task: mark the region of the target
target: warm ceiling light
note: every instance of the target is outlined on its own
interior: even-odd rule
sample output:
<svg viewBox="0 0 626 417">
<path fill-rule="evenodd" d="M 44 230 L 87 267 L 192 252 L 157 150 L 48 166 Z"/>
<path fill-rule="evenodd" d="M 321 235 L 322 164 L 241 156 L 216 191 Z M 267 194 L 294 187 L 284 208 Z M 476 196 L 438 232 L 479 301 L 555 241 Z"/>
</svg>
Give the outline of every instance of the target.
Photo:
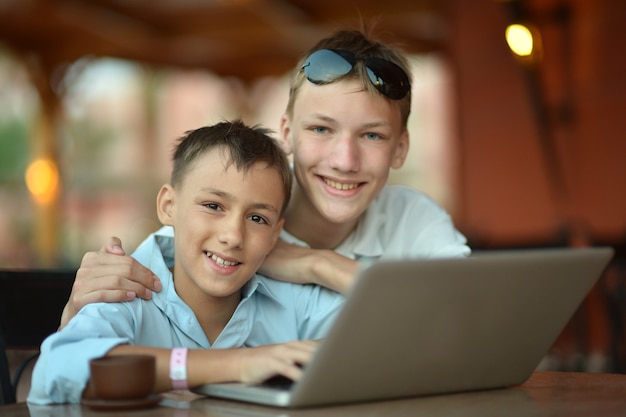
<svg viewBox="0 0 626 417">
<path fill-rule="evenodd" d="M 519 24 L 511 24 L 506 29 L 505 36 L 509 47 L 515 54 L 521 57 L 529 57 L 533 52 L 534 42 L 531 30 L 526 26 Z"/>
<path fill-rule="evenodd" d="M 55 163 L 48 159 L 37 159 L 30 164 L 26 170 L 25 179 L 27 187 L 36 202 L 40 204 L 47 204 L 53 201 L 57 194 L 59 183 L 59 174 L 58 169 Z"/>
</svg>

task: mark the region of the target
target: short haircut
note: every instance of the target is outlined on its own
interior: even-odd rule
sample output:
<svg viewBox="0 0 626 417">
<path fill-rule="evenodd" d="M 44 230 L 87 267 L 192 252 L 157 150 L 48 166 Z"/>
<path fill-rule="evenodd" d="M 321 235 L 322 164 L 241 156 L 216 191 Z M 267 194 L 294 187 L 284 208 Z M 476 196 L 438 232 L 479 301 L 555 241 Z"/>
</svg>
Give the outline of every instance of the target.
<svg viewBox="0 0 626 417">
<path fill-rule="evenodd" d="M 298 63 L 291 78 L 287 114 L 292 115 L 294 105 L 300 86 L 306 81 L 306 77 L 301 69 L 309 55 L 316 51 L 324 49 L 337 49 L 349 51 L 356 55 L 381 58 L 398 65 L 407 75 L 411 85 L 412 83 L 410 67 L 406 56 L 399 50 L 377 40 L 361 31 L 355 30 L 344 30 L 336 32 L 332 35 L 321 40 L 304 54 Z M 340 77 L 338 81 L 350 76 L 361 80 L 366 91 L 372 94 L 381 94 L 370 82 L 363 62 L 358 60 L 354 71 L 345 77 Z M 407 95 L 398 101 L 403 126 L 406 127 L 411 108 L 411 91 Z"/>
<path fill-rule="evenodd" d="M 186 173 L 197 157 L 205 152 L 215 149 L 223 151 L 227 157 L 227 168 L 233 165 L 240 171 L 246 172 L 259 161 L 265 163 L 268 169 L 276 169 L 283 184 L 284 200 L 280 214 L 282 215 L 290 199 L 292 183 L 292 175 L 287 157 L 278 144 L 270 135 L 272 131 L 257 125 L 250 127 L 246 125 L 240 120 L 224 121 L 211 126 L 207 126 L 185 132 L 183 136 L 179 138 L 173 154 L 173 166 L 170 183 L 175 187 L 181 183 Z"/>
</svg>

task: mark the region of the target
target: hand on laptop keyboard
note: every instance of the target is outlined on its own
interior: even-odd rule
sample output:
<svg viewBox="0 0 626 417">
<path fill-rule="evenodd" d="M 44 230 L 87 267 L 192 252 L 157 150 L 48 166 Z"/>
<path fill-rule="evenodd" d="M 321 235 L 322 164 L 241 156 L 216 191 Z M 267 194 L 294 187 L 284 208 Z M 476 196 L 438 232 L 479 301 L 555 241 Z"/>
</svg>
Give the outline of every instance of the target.
<svg viewBox="0 0 626 417">
<path fill-rule="evenodd" d="M 264 386 L 274 388 L 280 390 L 289 390 L 295 381 L 288 377 L 278 374 L 280 375 L 275 375 L 267 379 L 260 384 Z M 303 365 L 299 363 L 295 363 L 299 368 L 303 368 Z"/>
</svg>

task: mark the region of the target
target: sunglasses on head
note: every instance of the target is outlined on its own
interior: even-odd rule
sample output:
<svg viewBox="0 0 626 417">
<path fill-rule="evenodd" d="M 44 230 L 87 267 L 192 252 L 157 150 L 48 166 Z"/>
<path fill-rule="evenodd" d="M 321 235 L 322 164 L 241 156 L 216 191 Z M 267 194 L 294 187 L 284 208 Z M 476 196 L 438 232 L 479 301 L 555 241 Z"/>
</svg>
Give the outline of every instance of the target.
<svg viewBox="0 0 626 417">
<path fill-rule="evenodd" d="M 390 99 L 398 100 L 404 98 L 410 89 L 410 83 L 407 75 L 397 64 L 381 58 L 358 55 L 348 51 L 335 49 L 323 49 L 315 52 L 310 55 L 301 69 L 309 81 L 315 84 L 322 84 L 329 83 L 340 77 L 350 73 L 358 60 L 363 61 L 366 67 L 367 73 L 371 82 L 377 90 Z"/>
</svg>

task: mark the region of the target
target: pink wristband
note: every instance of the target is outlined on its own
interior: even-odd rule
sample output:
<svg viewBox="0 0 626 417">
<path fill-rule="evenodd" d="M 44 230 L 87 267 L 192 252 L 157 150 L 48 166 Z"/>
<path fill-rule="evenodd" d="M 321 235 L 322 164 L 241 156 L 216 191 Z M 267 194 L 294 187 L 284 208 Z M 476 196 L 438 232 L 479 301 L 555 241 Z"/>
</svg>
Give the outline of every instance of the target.
<svg viewBox="0 0 626 417">
<path fill-rule="evenodd" d="M 186 367 L 187 363 L 187 358 L 188 348 L 173 348 L 171 352 L 170 361 L 170 371 L 169 375 L 172 383 L 173 389 L 178 390 L 185 390 L 188 388 L 187 377 L 187 371 Z"/>
</svg>

